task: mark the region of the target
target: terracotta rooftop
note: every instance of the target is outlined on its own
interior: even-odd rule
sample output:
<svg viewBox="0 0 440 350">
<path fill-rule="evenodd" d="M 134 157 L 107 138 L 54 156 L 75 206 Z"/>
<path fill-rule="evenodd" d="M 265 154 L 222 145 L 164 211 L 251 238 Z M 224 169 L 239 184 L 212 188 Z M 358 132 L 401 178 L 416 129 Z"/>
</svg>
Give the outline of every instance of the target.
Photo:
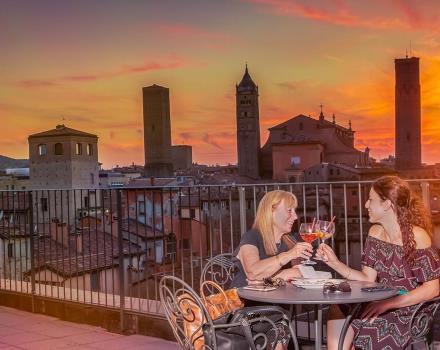
<svg viewBox="0 0 440 350">
<path fill-rule="evenodd" d="M 86 230 L 81 234 L 82 238 L 82 249 L 77 249 L 77 234 L 69 234 L 70 242 L 63 244 L 49 237 L 42 237 L 34 241 L 35 252 L 38 252 L 36 256 L 36 269 L 47 268 L 64 276 L 69 276 L 73 274 L 81 274 L 89 271 L 102 269 L 118 265 L 117 257 L 119 256 L 118 242 L 117 238 L 108 233 L 105 233 L 99 230 Z M 139 245 L 131 242 L 124 241 L 122 251 L 123 255 L 136 254 L 141 253 L 141 249 Z"/>
</svg>

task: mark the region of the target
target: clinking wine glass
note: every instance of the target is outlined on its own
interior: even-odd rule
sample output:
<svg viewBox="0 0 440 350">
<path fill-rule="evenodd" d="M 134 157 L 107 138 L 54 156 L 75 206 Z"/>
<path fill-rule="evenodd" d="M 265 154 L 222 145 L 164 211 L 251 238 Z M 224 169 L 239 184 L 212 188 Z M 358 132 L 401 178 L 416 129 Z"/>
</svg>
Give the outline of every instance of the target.
<svg viewBox="0 0 440 350">
<path fill-rule="evenodd" d="M 306 242 L 311 243 L 318 238 L 318 228 L 316 224 L 310 223 L 302 223 L 300 226 L 299 233 L 301 238 Z M 300 263 L 307 265 L 312 265 L 317 263 L 313 261 L 309 258 L 306 259 L 308 260 L 304 260 Z"/>
<path fill-rule="evenodd" d="M 333 221 L 317 220 L 316 225 L 319 230 L 319 234 L 318 236 L 322 241 L 324 244 L 326 239 L 333 237 L 333 236 L 335 232 L 335 224 Z"/>
<path fill-rule="evenodd" d="M 317 228 L 319 232 L 318 233 L 318 238 L 320 238 L 321 239 L 324 244 L 325 240 L 330 238 L 334 236 L 335 230 L 335 225 L 333 221 L 319 220 L 316 223 Z M 315 259 L 322 260 L 320 257 L 315 257 Z"/>
</svg>

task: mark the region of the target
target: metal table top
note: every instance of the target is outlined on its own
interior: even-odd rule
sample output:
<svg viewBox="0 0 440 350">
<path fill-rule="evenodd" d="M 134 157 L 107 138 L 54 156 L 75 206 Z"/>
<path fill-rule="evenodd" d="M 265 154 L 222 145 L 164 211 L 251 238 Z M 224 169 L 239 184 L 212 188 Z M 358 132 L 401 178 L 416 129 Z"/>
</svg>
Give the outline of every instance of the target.
<svg viewBox="0 0 440 350">
<path fill-rule="evenodd" d="M 376 282 L 353 281 L 349 281 L 351 288 L 351 292 L 337 292 L 323 293 L 322 288 L 318 289 L 301 288 L 289 283 L 272 291 L 256 291 L 238 288 L 238 293 L 241 298 L 271 304 L 344 304 L 370 302 L 387 299 L 397 294 L 397 289 L 390 291 L 367 292 L 361 291 L 361 287 L 372 287 L 378 285 Z"/>
</svg>

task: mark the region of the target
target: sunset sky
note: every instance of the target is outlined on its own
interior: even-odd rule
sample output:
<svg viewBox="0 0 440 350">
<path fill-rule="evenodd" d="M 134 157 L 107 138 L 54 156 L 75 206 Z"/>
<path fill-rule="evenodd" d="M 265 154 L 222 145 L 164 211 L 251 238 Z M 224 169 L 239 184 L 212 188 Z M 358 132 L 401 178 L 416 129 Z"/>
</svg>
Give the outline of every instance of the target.
<svg viewBox="0 0 440 350">
<path fill-rule="evenodd" d="M 369 145 L 373 157 L 382 158 L 394 153 L 394 58 L 404 57 L 411 41 L 412 55 L 421 58 L 423 162 L 430 163 L 440 162 L 440 5 L 439 1 L 381 0 L 355 1 L 332 0 L 124 0 L 0 0 L 0 154 L 16 158 L 28 158 L 27 135 L 51 129 L 61 122 L 73 128 L 97 134 L 99 138 L 99 159 L 106 167 L 144 162 L 141 87 L 155 84 L 170 87 L 172 136 L 173 144 L 193 145 L 193 161 L 201 163 L 236 163 L 235 86 L 241 79 L 247 61 L 252 79 L 259 85 L 260 104 L 261 144 L 266 143 L 268 128 L 299 114 L 318 116 L 321 102 L 327 118 L 335 113 L 338 124 L 347 126 L 350 119 L 356 134 L 356 146 L 361 149 Z"/>
</svg>

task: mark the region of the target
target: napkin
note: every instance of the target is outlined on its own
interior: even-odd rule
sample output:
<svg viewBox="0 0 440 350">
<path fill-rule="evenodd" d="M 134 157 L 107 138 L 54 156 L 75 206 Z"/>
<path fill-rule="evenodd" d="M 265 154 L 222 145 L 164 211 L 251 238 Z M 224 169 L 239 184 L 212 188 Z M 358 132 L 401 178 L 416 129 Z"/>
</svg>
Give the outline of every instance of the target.
<svg viewBox="0 0 440 350">
<path fill-rule="evenodd" d="M 325 279 L 329 278 L 333 278 L 330 272 L 322 271 L 317 271 L 312 267 L 314 266 L 304 265 L 299 265 L 297 266 L 304 278 L 315 278 L 313 279 L 320 278 Z"/>
</svg>

